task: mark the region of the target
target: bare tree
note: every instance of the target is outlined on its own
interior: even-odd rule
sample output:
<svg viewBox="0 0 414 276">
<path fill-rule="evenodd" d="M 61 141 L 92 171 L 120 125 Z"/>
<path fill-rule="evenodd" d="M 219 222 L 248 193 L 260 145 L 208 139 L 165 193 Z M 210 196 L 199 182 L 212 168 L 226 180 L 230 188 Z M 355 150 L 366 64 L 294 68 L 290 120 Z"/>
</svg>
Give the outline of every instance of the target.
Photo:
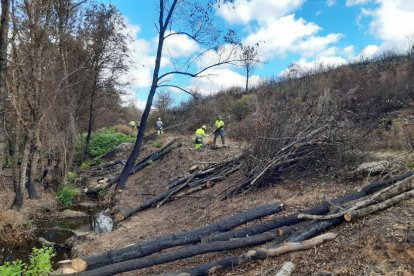
<svg viewBox="0 0 414 276">
<path fill-rule="evenodd" d="M 86 159 L 89 157 L 89 148 L 93 127 L 95 112 L 95 102 L 97 97 L 97 93 L 109 87 L 113 87 L 117 85 L 116 77 L 126 69 L 125 60 L 127 58 L 126 51 L 126 37 L 122 34 L 121 29 L 123 26 L 122 18 L 114 6 L 108 6 L 101 5 L 94 6 L 87 11 L 88 16 L 86 34 L 86 39 L 91 42 L 87 44 L 91 53 L 89 63 L 91 73 L 93 77 L 90 89 L 90 96 L 89 115 L 86 139 L 85 146 L 83 152 L 83 158 Z"/>
<path fill-rule="evenodd" d="M 0 155 L 4 157 L 4 146 L 6 142 L 6 136 L 4 126 L 4 117 L 6 106 L 6 93 L 7 95 L 6 86 L 7 64 L 7 53 L 9 22 L 9 12 L 10 0 L 1 0 L 1 8 L 0 31 Z M 0 163 L 4 161 L 5 160 L 0 160 Z"/>
<path fill-rule="evenodd" d="M 154 104 L 158 112 L 163 116 L 163 114 L 166 114 L 173 104 L 174 102 L 174 100 L 171 95 L 168 91 L 161 91 L 159 92 L 158 92 L 156 100 Z"/>
<path fill-rule="evenodd" d="M 151 86 L 144 111 L 141 119 L 139 132 L 133 149 L 117 181 L 117 189 L 123 189 L 131 169 L 140 153 L 141 148 L 149 114 L 152 106 L 153 99 L 157 89 L 161 87 L 173 87 L 181 90 L 190 93 L 189 89 L 176 85 L 170 83 L 171 76 L 176 75 L 184 76 L 192 78 L 207 76 L 210 69 L 221 65 L 239 61 L 235 58 L 236 46 L 234 43 L 234 32 L 228 32 L 220 41 L 220 33 L 215 29 L 215 25 L 213 19 L 215 12 L 214 8 L 217 3 L 222 1 L 212 0 L 204 1 L 174 0 L 159 0 L 159 14 L 157 27 L 158 33 L 158 44 Z M 192 40 L 205 48 L 201 53 L 195 54 L 180 62 L 174 62 L 174 70 L 163 73 L 160 73 L 161 63 L 161 59 L 163 55 L 165 43 L 171 38 L 177 36 L 183 36 Z M 198 70 L 193 69 L 196 61 L 207 54 L 211 55 L 209 64 Z M 227 46 L 222 44 L 227 42 Z"/>
<path fill-rule="evenodd" d="M 260 59 L 259 58 L 258 51 L 259 43 L 257 43 L 252 46 L 248 45 L 244 46 L 245 45 L 241 45 L 241 66 L 244 68 L 246 76 L 246 80 L 245 91 L 248 92 L 249 90 L 249 80 L 253 71 L 256 69 L 257 65 L 261 63 Z"/>
</svg>

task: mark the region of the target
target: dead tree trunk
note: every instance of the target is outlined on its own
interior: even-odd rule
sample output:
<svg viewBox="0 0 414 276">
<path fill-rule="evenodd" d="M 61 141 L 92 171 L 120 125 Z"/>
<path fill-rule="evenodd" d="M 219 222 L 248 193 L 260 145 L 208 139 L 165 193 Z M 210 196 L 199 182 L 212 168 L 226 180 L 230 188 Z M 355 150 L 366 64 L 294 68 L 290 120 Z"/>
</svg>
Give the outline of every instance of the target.
<svg viewBox="0 0 414 276">
<path fill-rule="evenodd" d="M 206 242 L 223 240 L 222 241 L 234 238 L 241 238 L 250 235 L 254 235 L 275 229 L 280 227 L 293 225 L 301 222 L 305 219 L 299 217 L 299 213 L 295 213 L 283 218 L 276 218 L 263 223 L 231 231 L 220 233 L 215 233 L 202 239 Z M 332 200 L 332 204 L 338 205 L 361 198 L 370 194 L 374 193 L 383 188 L 388 187 L 397 182 L 405 179 L 413 175 L 413 172 L 409 172 L 402 175 L 398 176 L 382 181 L 372 183 L 364 187 L 359 191 L 357 191 L 344 195 L 338 197 Z M 327 214 L 330 210 L 331 204 L 325 202 L 302 212 L 309 215 L 322 215 Z"/>
<path fill-rule="evenodd" d="M 37 198 L 38 195 L 33 182 L 34 181 L 33 178 L 34 173 L 33 172 L 33 167 L 34 156 L 36 152 L 36 146 L 34 142 L 32 140 L 30 143 L 30 149 L 27 166 L 27 180 L 26 187 L 28 191 L 29 197 L 31 199 Z"/>
<path fill-rule="evenodd" d="M 328 241 L 335 239 L 338 235 L 334 233 L 327 233 L 322 235 L 312 238 L 308 240 L 304 240 L 300 242 L 289 242 L 279 245 L 262 248 L 253 249 L 239 256 L 234 256 L 226 257 L 216 261 L 209 263 L 203 264 L 199 266 L 186 270 L 182 272 L 174 273 L 170 273 L 164 274 L 165 276 L 182 275 L 189 276 L 210 275 L 226 268 L 230 268 L 238 265 L 243 264 L 253 259 L 263 259 L 268 257 L 272 257 L 284 254 L 289 252 L 309 249 Z"/>
<path fill-rule="evenodd" d="M 283 209 L 283 204 L 271 204 L 257 207 L 223 219 L 217 222 L 195 230 L 158 237 L 157 239 L 140 243 L 124 248 L 115 250 L 111 250 L 99 255 L 91 256 L 81 259 L 86 262 L 88 270 L 97 268 L 115 263 L 143 257 L 159 251 L 173 247 L 199 242 L 203 236 L 208 235 L 214 232 L 221 232 L 229 230 L 253 220 L 279 212 Z"/>
<path fill-rule="evenodd" d="M 272 231 L 273 232 L 267 232 L 262 234 L 249 237 L 222 242 L 222 241 L 207 243 L 202 243 L 172 251 L 155 255 L 151 255 L 143 258 L 130 260 L 109 265 L 93 270 L 88 271 L 80 274 L 85 276 L 102 275 L 111 275 L 143 268 L 174 261 L 212 252 L 218 252 L 251 246 L 262 244 L 274 240 L 282 241 L 283 237 L 277 233 Z"/>
</svg>

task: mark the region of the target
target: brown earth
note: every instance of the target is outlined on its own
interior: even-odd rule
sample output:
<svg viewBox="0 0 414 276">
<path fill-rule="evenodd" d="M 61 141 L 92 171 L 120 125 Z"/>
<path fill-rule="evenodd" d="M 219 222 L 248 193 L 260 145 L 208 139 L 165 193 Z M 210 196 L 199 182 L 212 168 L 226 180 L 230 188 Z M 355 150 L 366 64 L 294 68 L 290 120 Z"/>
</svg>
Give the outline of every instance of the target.
<svg viewBox="0 0 414 276">
<path fill-rule="evenodd" d="M 333 179 L 323 182 L 317 179 L 309 179 L 301 181 L 283 181 L 265 189 L 224 201 L 219 200 L 219 193 L 240 179 L 240 175 L 234 174 L 225 181 L 220 182 L 213 187 L 183 198 L 165 204 L 158 209 L 154 208 L 146 210 L 121 223 L 114 232 L 101 234 L 91 234 L 75 245 L 73 252 L 77 256 L 98 254 L 110 249 L 121 248 L 137 242 L 148 240 L 166 234 L 194 229 L 216 221 L 221 218 L 259 205 L 275 202 L 283 202 L 287 209 L 276 217 L 304 209 L 323 200 L 324 196 L 331 197 L 357 189 L 368 182 L 360 180 L 350 183 L 343 183 Z M 409 200 L 387 210 L 357 221 L 343 224 L 332 230 L 340 235 L 337 239 L 307 251 L 292 253 L 280 257 L 259 261 L 255 261 L 215 275 L 275 275 L 275 271 L 287 260 L 293 261 L 296 265 L 295 275 L 413 275 L 414 267 L 414 200 Z M 130 177 L 124 190 L 117 198 L 118 202 L 115 208 L 119 210 L 136 206 L 151 196 L 147 194 L 156 194 L 165 190 L 169 179 L 185 174 L 192 165 L 207 166 L 207 162 L 216 162 L 239 153 L 240 147 L 234 142 L 230 142 L 228 148 L 195 150 L 190 139 L 180 135 L 178 139 L 184 144 L 181 148 L 177 149 L 153 165 Z M 123 275 L 157 275 L 163 272 L 175 271 L 231 254 L 242 254 L 247 248 L 228 252 L 207 254 L 172 263 L 126 273 Z M 163 138 L 165 143 L 172 138 L 167 135 Z M 146 151 L 151 151 L 151 147 L 147 147 Z"/>
</svg>

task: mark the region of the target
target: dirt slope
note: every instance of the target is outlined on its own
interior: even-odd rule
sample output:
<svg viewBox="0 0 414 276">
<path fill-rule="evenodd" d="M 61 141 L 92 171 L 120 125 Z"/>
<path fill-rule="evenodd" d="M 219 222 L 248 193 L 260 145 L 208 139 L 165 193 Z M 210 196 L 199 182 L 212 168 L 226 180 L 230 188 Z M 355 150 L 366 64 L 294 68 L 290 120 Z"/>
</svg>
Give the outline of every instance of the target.
<svg viewBox="0 0 414 276">
<path fill-rule="evenodd" d="M 297 267 L 294 275 L 411 275 L 414 269 L 414 200 L 410 200 L 383 212 L 358 221 L 344 224 L 332 230 L 339 233 L 339 237 L 334 241 L 308 251 L 294 253 L 268 260 L 252 262 L 229 271 L 224 272 L 218 275 L 274 275 L 274 271 L 286 260 L 292 260 Z M 85 240 L 76 244 L 74 248 L 75 255 L 87 255 L 96 254 L 109 249 L 119 248 L 141 241 L 151 239 L 164 234 L 188 230 L 203 226 L 224 217 L 261 204 L 283 201 L 286 206 L 286 211 L 274 216 L 282 216 L 288 213 L 307 208 L 315 203 L 323 200 L 323 196 L 333 197 L 358 188 L 363 185 L 363 181 L 356 181 L 352 183 L 340 183 L 334 179 L 322 183 L 315 178 L 299 182 L 285 181 L 247 195 L 224 201 L 219 200 L 217 195 L 239 179 L 240 175 L 235 175 L 211 188 L 166 204 L 157 209 L 153 208 L 137 214 L 128 220 L 121 223 L 117 229 L 110 233 L 89 235 Z M 238 153 L 241 149 L 237 143 L 231 142 L 230 147 L 216 150 L 211 149 L 195 150 L 191 141 L 188 137 L 178 136 L 183 146 L 156 163 L 130 178 L 124 191 L 118 198 L 117 209 L 122 210 L 139 204 L 150 197 L 148 193 L 156 194 L 164 190 L 169 179 L 185 174 L 192 165 L 206 166 L 207 162 L 216 162 Z M 242 250 L 198 256 L 187 260 L 127 273 L 125 275 L 155 275 L 168 271 L 174 271 L 230 254 L 239 254 L 247 250 Z M 166 135 L 165 142 L 172 138 Z"/>
</svg>

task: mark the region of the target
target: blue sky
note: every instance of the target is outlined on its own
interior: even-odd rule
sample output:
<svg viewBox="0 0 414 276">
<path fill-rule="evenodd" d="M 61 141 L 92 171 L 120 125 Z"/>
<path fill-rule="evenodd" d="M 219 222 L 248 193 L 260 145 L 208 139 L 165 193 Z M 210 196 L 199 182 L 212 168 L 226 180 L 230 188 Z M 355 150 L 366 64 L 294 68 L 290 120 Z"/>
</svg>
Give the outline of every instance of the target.
<svg viewBox="0 0 414 276">
<path fill-rule="evenodd" d="M 368 58 L 389 51 L 403 51 L 407 49 L 410 39 L 414 42 L 414 0 L 235 0 L 235 7 L 224 6 L 216 10 L 215 22 L 220 26 L 236 29 L 243 43 L 251 45 L 260 41 L 259 53 L 261 60 L 265 62 L 254 71 L 251 83 L 254 85 L 268 78 L 289 73 L 287 67 L 292 64 L 304 71 L 320 66 L 336 66 L 364 58 Z M 130 47 L 133 65 L 130 72 L 124 76 L 130 83 L 126 100 L 135 102 L 137 106 L 143 107 L 148 93 L 156 48 L 156 40 L 157 32 L 154 25 L 158 16 L 156 12 L 158 1 L 154 0 L 102 0 L 103 2 L 114 4 L 125 17 L 129 34 L 133 37 Z M 241 68 L 225 66 L 212 71 L 214 76 L 207 79 L 185 80 L 176 78 L 171 80 L 171 84 L 178 84 L 186 88 L 197 89 L 200 93 L 207 95 L 232 86 L 244 86 L 245 79 Z M 177 37 L 166 46 L 177 57 L 189 56 L 200 50 L 200 46 L 184 37 Z M 177 102 L 188 99 L 189 95 L 172 89 L 171 94 Z M 163 61 L 163 70 L 169 71 L 171 63 L 166 56 Z"/>
</svg>

